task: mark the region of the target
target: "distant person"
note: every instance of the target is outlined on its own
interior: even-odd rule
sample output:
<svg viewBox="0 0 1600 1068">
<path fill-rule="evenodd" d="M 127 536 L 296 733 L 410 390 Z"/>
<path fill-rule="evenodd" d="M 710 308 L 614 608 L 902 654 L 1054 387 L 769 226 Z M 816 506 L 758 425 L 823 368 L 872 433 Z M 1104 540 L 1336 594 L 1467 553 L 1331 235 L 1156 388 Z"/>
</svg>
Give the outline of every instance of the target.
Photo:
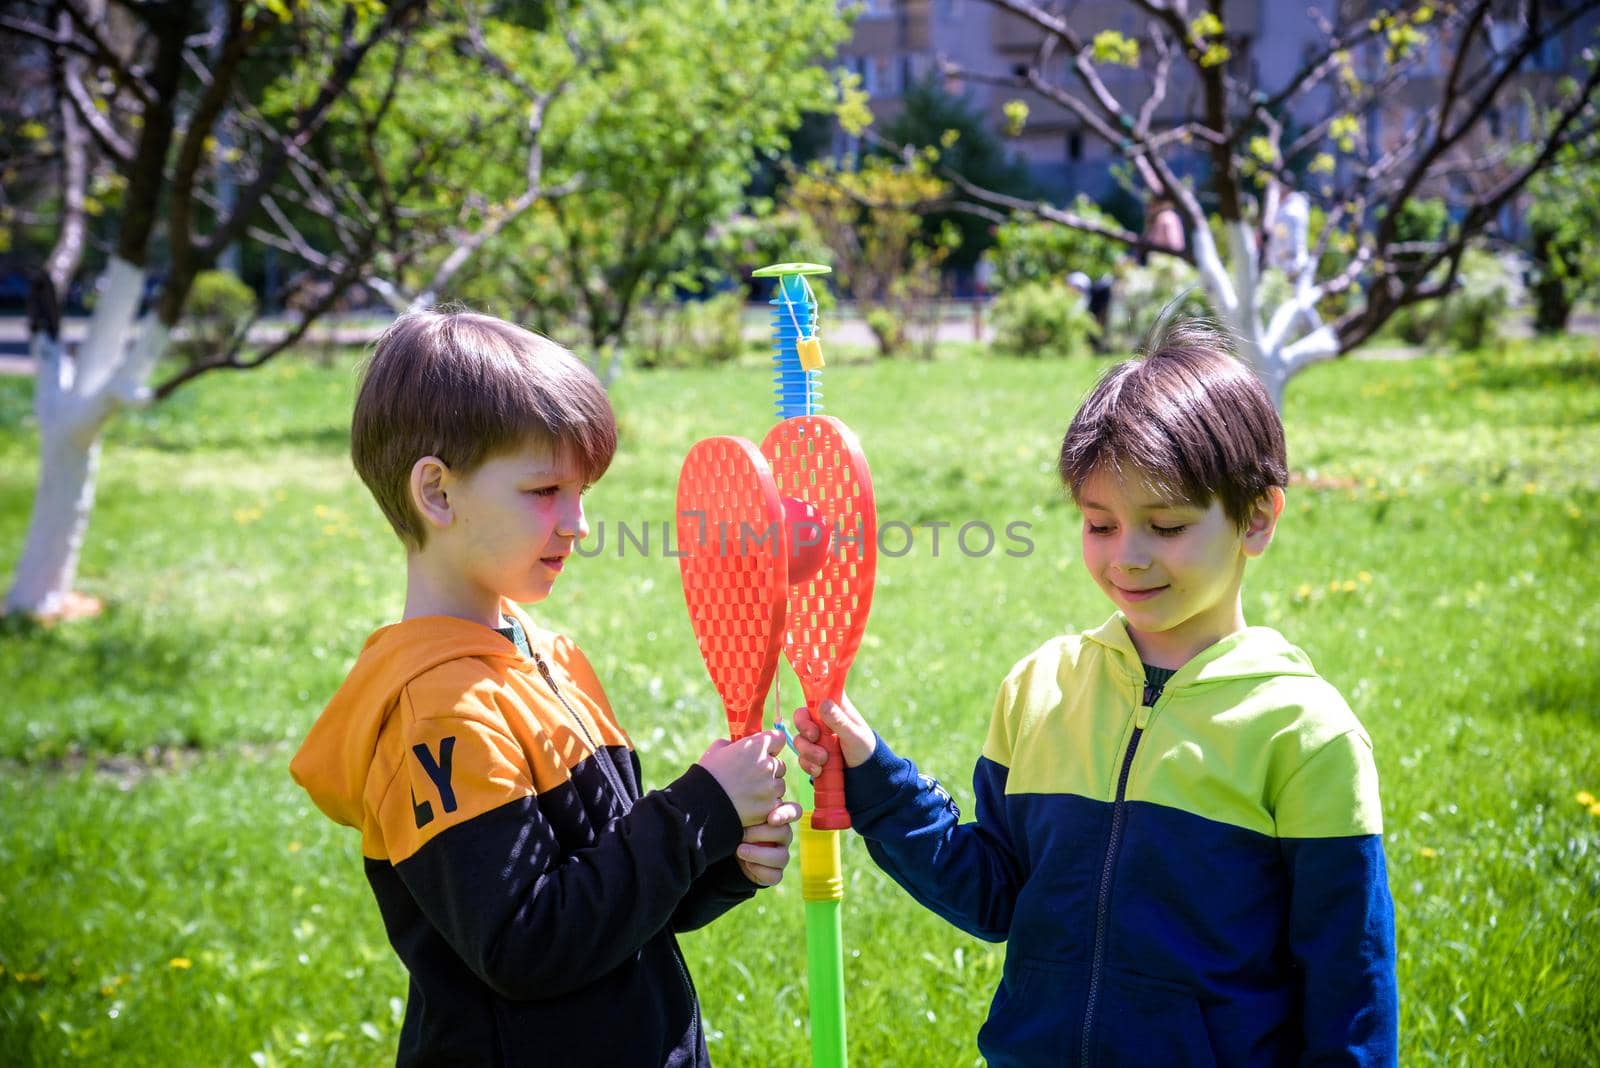
<svg viewBox="0 0 1600 1068">
<path fill-rule="evenodd" d="M 375 632 L 291 763 L 292 774 L 327 816 L 360 830 L 365 872 L 392 944 L 411 977 L 397 1064 L 703 1066 L 709 1063 L 701 1012 L 675 935 L 705 924 L 780 879 L 798 806 L 783 802 L 782 735 L 772 731 L 714 745 L 665 788 L 643 793 L 638 759 L 586 657 L 569 638 L 537 627 L 518 605 L 546 599 L 587 530 L 581 495 L 608 469 L 617 441 L 612 411 L 598 380 L 565 348 L 503 321 L 478 314 L 425 312 L 403 315 L 380 338 L 360 386 L 352 426 L 353 463 L 406 548 L 406 600 L 402 619 Z"/>
<path fill-rule="evenodd" d="M 1164 197 L 1158 197 L 1151 204 L 1147 212 L 1144 239 L 1149 244 L 1176 254 L 1182 254 L 1187 247 L 1182 220 L 1172 201 Z M 1145 265 L 1149 254 L 1142 249 L 1137 259 L 1140 265 Z"/>
<path fill-rule="evenodd" d="M 981 299 L 986 299 L 992 295 L 996 268 L 992 251 L 987 249 L 978 258 L 974 266 L 974 284 L 976 296 Z"/>
<path fill-rule="evenodd" d="M 1098 328 L 1091 340 L 1092 346 L 1096 352 L 1106 351 L 1110 311 L 1115 279 L 1109 272 L 1092 281 L 1084 271 L 1073 271 L 1067 277 L 1067 285 L 1080 296 L 1082 303 L 1096 323 Z"/>
<path fill-rule="evenodd" d="M 1288 472 L 1281 421 L 1259 383 L 1212 330 L 1191 322 L 1177 325 L 1140 357 L 1109 369 L 1073 418 L 1061 446 L 1059 472 L 1082 514 L 1082 560 L 1117 611 L 1099 627 L 1054 638 L 1014 667 L 1001 684 L 974 779 L 977 821 L 966 823 L 948 793 L 880 739 L 849 701 L 823 704 L 820 718 L 840 736 L 848 812 L 876 862 L 920 903 L 974 936 L 1007 943 L 1003 974 L 976 1044 L 989 1065 L 1395 1065 L 1398 1047 L 1394 923 L 1382 837 L 1377 775 L 1369 736 L 1337 690 L 1318 675 L 1307 655 L 1271 628 L 1246 625 L 1240 594 L 1247 562 L 1267 551 L 1284 508 Z M 810 714 L 795 717 L 803 770 L 817 775 L 826 757 Z"/>
</svg>

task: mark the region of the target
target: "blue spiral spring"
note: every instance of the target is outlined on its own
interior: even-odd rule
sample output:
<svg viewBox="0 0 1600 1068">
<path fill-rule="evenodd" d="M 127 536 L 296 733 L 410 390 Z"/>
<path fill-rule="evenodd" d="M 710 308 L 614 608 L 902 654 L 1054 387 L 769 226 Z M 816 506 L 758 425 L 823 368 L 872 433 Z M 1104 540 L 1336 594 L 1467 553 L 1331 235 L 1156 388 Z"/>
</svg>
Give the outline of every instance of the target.
<svg viewBox="0 0 1600 1068">
<path fill-rule="evenodd" d="M 814 310 L 802 274 L 780 275 L 770 303 L 775 306 L 773 319 L 775 390 L 779 419 L 814 414 L 821 410 L 820 372 L 802 369 L 797 350 L 797 340 L 813 335 Z"/>
</svg>

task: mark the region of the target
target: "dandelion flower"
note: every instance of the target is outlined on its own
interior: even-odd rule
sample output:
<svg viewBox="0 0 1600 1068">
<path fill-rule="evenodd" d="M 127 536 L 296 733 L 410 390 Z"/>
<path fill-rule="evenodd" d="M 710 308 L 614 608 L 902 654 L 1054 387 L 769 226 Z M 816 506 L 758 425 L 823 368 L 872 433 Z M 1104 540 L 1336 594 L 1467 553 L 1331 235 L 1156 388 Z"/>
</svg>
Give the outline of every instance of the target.
<svg viewBox="0 0 1600 1068">
<path fill-rule="evenodd" d="M 1363 584 L 1370 584 L 1373 580 L 1373 576 L 1370 572 L 1363 570 L 1358 573 L 1358 580 Z"/>
<path fill-rule="evenodd" d="M 173 969 L 182 970 L 186 970 L 192 968 L 192 962 L 189 958 L 183 957 L 174 957 L 169 962 L 169 967 Z"/>
<path fill-rule="evenodd" d="M 1600 801 L 1598 801 L 1593 804 L 1589 805 L 1587 810 L 1591 816 L 1600 817 Z"/>
<path fill-rule="evenodd" d="M 1437 850 L 1431 847 L 1424 846 L 1419 848 L 1420 855 L 1426 858 L 1433 858 L 1437 856 Z"/>
<path fill-rule="evenodd" d="M 1597 799 L 1589 790 L 1580 790 L 1575 796 L 1575 800 L 1581 805 L 1588 806 L 1593 805 Z"/>
</svg>

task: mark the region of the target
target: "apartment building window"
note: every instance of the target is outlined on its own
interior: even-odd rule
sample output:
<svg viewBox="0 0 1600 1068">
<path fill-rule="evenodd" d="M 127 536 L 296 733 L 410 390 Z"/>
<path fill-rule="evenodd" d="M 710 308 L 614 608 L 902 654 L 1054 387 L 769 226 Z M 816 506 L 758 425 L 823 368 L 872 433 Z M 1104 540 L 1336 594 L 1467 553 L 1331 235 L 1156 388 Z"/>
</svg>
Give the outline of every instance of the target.
<svg viewBox="0 0 1600 1068">
<path fill-rule="evenodd" d="M 1083 139 L 1081 130 L 1070 130 L 1067 135 L 1066 142 L 1067 158 L 1069 162 L 1076 162 L 1081 161 L 1083 153 Z"/>
<path fill-rule="evenodd" d="M 877 72 L 876 65 L 866 56 L 855 55 L 846 57 L 847 68 L 860 78 L 861 88 L 869 97 L 877 95 Z"/>
<path fill-rule="evenodd" d="M 1259 73 L 1255 70 L 1252 53 L 1252 37 L 1248 35 L 1239 35 L 1228 41 L 1231 54 L 1225 68 L 1228 74 L 1235 78 L 1243 80 L 1252 79 Z"/>
<path fill-rule="evenodd" d="M 873 57 L 871 65 L 874 69 L 876 88 L 868 91 L 874 95 L 883 95 L 890 96 L 898 94 L 900 90 L 897 80 L 898 68 L 894 61 L 893 57 L 885 56 Z"/>
<path fill-rule="evenodd" d="M 1553 72 L 1560 71 L 1563 58 L 1562 42 L 1559 37 L 1553 35 L 1546 38 L 1530 56 L 1531 65 L 1534 70 L 1545 72 Z"/>
</svg>

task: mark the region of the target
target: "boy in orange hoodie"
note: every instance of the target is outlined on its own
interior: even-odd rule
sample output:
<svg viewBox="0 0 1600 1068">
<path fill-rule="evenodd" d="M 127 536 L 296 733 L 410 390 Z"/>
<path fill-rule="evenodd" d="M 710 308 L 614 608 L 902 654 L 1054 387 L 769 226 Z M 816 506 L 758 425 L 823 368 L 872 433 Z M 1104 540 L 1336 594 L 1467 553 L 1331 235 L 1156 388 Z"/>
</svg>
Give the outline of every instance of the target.
<svg viewBox="0 0 1600 1068">
<path fill-rule="evenodd" d="M 545 599 L 587 529 L 580 495 L 607 470 L 617 442 L 612 411 L 596 378 L 564 348 L 506 322 L 477 314 L 428 312 L 403 316 L 379 339 L 356 400 L 352 431 L 353 463 L 407 548 L 407 594 L 403 620 L 376 631 L 291 763 L 291 773 L 329 817 L 360 830 L 365 869 L 392 944 L 411 975 L 398 1064 L 709 1065 L 698 1003 L 674 933 L 697 928 L 781 878 L 798 806 L 783 802 L 781 736 L 774 731 L 716 744 L 669 786 L 643 794 L 638 761 L 588 661 L 570 639 L 537 628 L 516 605 Z"/>
</svg>

